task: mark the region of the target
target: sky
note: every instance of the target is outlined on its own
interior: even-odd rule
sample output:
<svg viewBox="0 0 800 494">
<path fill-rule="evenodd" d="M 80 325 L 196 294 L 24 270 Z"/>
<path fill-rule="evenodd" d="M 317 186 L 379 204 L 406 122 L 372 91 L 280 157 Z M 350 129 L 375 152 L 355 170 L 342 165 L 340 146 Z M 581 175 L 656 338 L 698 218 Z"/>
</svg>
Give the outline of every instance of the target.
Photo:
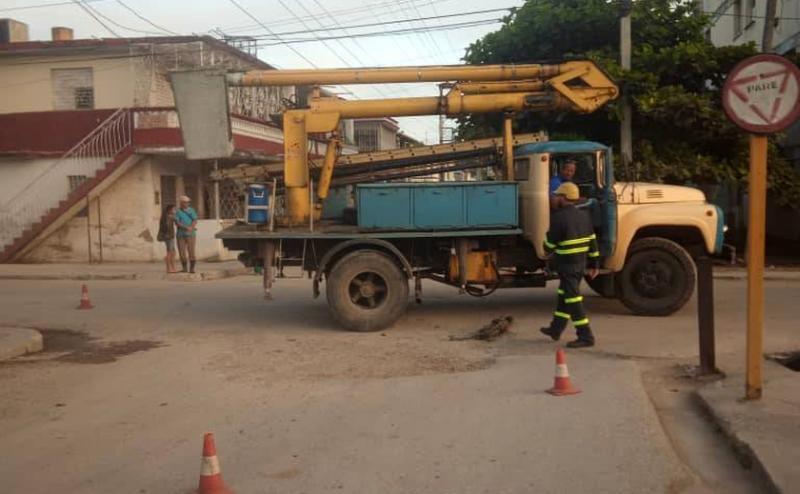
<svg viewBox="0 0 800 494">
<path fill-rule="evenodd" d="M 499 19 L 508 13 L 500 11 L 423 20 L 424 18 L 519 6 L 524 0 L 345 0 L 151 0 L 81 0 L 97 14 L 95 19 L 73 0 L 1 0 L 0 18 L 8 17 L 28 24 L 31 40 L 50 40 L 50 28 L 55 25 L 73 27 L 76 38 L 107 37 L 128 37 L 179 34 L 203 34 L 237 36 L 259 36 L 258 57 L 278 68 L 321 68 L 408 65 L 458 64 L 471 42 L 500 27 L 499 22 L 474 25 L 481 21 Z M 331 89 L 347 98 L 366 99 L 439 95 L 436 83 L 336 87 Z M 439 118 L 434 117 L 403 117 L 398 119 L 404 132 L 429 144 L 439 141 Z M 382 35 L 320 41 L 316 39 L 373 33 Z M 436 28 L 422 32 L 388 33 L 387 31 Z M 279 41 L 295 41 L 310 38 L 311 42 L 283 44 Z M 379 26 L 352 27 L 376 23 L 387 23 Z M 447 24 L 474 24 L 456 28 Z"/>
</svg>

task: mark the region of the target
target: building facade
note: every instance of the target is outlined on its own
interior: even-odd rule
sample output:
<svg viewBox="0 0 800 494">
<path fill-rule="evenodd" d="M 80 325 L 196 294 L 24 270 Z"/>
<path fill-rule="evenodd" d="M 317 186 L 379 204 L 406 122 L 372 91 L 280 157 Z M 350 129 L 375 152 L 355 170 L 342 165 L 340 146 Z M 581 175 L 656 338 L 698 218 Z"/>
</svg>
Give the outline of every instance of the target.
<svg viewBox="0 0 800 494">
<path fill-rule="evenodd" d="M 164 257 L 163 245 L 155 240 L 162 208 L 184 194 L 191 197 L 201 219 L 198 225 L 198 258 L 205 259 L 232 257 L 213 236 L 225 223 L 243 217 L 240 184 L 214 183 L 207 178 L 211 169 L 247 163 L 279 162 L 283 151 L 282 131 L 268 117 L 279 111 L 282 100 L 293 98 L 295 88 L 230 88 L 229 99 L 235 153 L 230 159 L 213 162 L 190 161 L 185 158 L 177 113 L 168 77 L 169 71 L 210 67 L 229 70 L 272 69 L 267 63 L 213 38 L 204 36 L 75 40 L 65 28 L 54 29 L 52 41 L 27 41 L 27 29 L 7 20 L 0 20 L 0 35 L 5 34 L 5 43 L 0 43 L 0 207 L 0 262 L 152 261 Z"/>
<path fill-rule="evenodd" d="M 761 49 L 766 13 L 766 0 L 703 0 L 703 9 L 711 18 L 712 25 L 708 33 L 710 41 L 717 46 L 738 45 L 752 43 Z M 773 45 L 765 50 L 781 54 L 796 53 L 800 44 L 800 3 L 796 0 L 777 0 L 776 21 L 774 27 Z"/>
</svg>

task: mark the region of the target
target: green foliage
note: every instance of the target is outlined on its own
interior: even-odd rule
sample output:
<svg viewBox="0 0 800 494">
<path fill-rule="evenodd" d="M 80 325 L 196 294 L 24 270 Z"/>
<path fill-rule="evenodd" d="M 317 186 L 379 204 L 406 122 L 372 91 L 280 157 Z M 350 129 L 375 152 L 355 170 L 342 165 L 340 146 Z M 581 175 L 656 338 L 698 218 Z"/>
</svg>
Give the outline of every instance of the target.
<svg viewBox="0 0 800 494">
<path fill-rule="evenodd" d="M 618 2 L 598 0 L 529 0 L 506 20 L 500 29 L 474 42 L 463 60 L 476 64 L 589 58 L 594 60 L 618 82 L 633 103 L 634 170 L 618 170 L 619 177 L 678 183 L 688 182 L 710 184 L 725 181 L 746 182 L 748 154 L 747 135 L 727 120 L 722 110 L 720 92 L 725 76 L 738 61 L 756 53 L 754 45 L 715 47 L 705 38 L 710 19 L 698 12 L 696 2 L 681 0 L 637 0 L 632 5 L 632 71 L 623 71 L 618 62 L 619 35 Z M 547 130 L 553 139 L 566 135 L 604 142 L 618 147 L 619 104 L 612 104 L 590 116 L 566 114 L 524 114 L 514 123 L 518 131 Z M 772 145 L 770 155 L 770 185 L 773 197 L 782 205 L 800 200 L 800 176 Z M 468 138 L 497 134 L 502 126 L 498 116 L 471 115 L 459 119 L 459 137 Z"/>
</svg>

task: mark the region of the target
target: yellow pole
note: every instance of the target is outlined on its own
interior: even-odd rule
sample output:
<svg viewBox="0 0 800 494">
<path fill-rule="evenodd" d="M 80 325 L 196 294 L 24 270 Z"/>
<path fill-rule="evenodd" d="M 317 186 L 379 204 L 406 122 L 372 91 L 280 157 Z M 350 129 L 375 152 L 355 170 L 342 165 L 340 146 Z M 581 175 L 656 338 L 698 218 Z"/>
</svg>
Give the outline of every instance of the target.
<svg viewBox="0 0 800 494">
<path fill-rule="evenodd" d="M 515 180 L 515 176 L 513 162 L 513 134 L 512 119 L 513 113 L 507 112 L 504 116 L 503 141 L 505 173 L 504 179 L 510 181 Z"/>
<path fill-rule="evenodd" d="M 309 179 L 309 170 L 307 164 L 307 147 L 306 116 L 304 111 L 291 110 L 284 113 L 284 147 L 285 155 L 284 178 L 286 190 L 286 202 L 289 224 L 303 224 L 308 220 L 310 212 L 308 183 Z"/>
<path fill-rule="evenodd" d="M 588 61 L 577 61 L 565 64 L 475 65 L 388 67 L 374 68 L 272 70 L 255 70 L 244 73 L 234 73 L 226 75 L 230 84 L 246 86 L 277 86 L 343 84 L 404 83 L 449 81 L 467 80 L 472 81 L 491 81 L 532 79 L 552 77 L 577 64 L 593 64 Z"/>
<path fill-rule="evenodd" d="M 747 256 L 748 279 L 747 290 L 747 308 L 746 399 L 760 399 L 762 394 L 763 325 L 764 313 L 764 285 L 763 281 L 765 237 L 767 171 L 767 136 L 751 134 L 750 139 L 749 184 L 749 210 Z"/>
<path fill-rule="evenodd" d="M 323 166 L 320 172 L 319 183 L 317 192 L 317 196 L 321 201 L 327 198 L 331 182 L 333 170 L 337 159 L 340 145 L 340 140 L 335 135 L 328 140 L 326 152 L 324 159 Z"/>
</svg>

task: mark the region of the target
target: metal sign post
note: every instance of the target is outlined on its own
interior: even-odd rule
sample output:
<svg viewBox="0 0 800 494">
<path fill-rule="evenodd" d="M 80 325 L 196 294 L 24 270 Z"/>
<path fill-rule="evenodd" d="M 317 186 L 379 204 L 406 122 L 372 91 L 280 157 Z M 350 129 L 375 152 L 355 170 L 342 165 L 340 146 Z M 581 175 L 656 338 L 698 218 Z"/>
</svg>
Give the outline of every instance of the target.
<svg viewBox="0 0 800 494">
<path fill-rule="evenodd" d="M 722 93 L 722 102 L 726 114 L 736 125 L 750 132 L 749 199 L 747 258 L 748 273 L 747 304 L 746 399 L 759 399 L 762 394 L 763 330 L 764 308 L 764 285 L 763 281 L 765 238 L 768 134 L 780 131 L 788 126 L 800 116 L 800 69 L 783 57 L 770 54 L 763 54 L 751 57 L 741 62 L 728 74 Z"/>
</svg>

